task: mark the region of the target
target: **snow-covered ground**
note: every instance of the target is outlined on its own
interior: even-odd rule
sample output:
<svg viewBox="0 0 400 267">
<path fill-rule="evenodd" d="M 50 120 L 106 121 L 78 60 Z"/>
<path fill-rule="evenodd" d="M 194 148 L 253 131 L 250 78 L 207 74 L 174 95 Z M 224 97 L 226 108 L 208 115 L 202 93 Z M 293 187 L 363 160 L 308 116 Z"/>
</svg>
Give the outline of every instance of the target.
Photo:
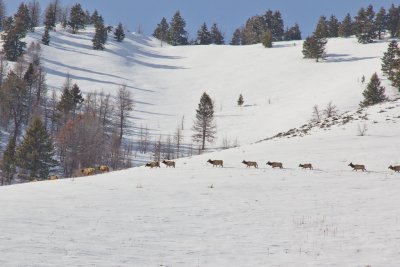
<svg viewBox="0 0 400 267">
<path fill-rule="evenodd" d="M 0 216 L 0 266 L 7 266 L 388 266 L 397 266 L 400 261 L 400 210 L 398 206 L 400 187 L 400 175 L 386 168 L 391 164 L 399 164 L 400 137 L 399 101 L 371 107 L 359 114 L 361 118 L 367 113 L 367 120 L 361 119 L 353 114 L 355 119 L 345 124 L 338 124 L 328 128 L 315 128 L 305 137 L 279 138 L 233 149 L 178 160 L 176 168 L 149 169 L 142 167 L 89 177 L 17 185 L 0 188 L 0 202 L 2 206 Z M 367 172 L 354 172 L 347 165 L 351 162 L 366 164 Z M 208 158 L 224 160 L 224 168 L 214 168 L 206 164 Z M 248 169 L 240 162 L 244 159 L 257 161 L 260 169 Z M 264 164 L 269 160 L 283 162 L 284 169 L 272 169 Z M 368 124 L 367 136 L 358 136 L 358 124 Z M 310 162 L 315 166 L 313 171 L 299 169 L 297 164 Z"/>
<path fill-rule="evenodd" d="M 137 102 L 133 115 L 136 127 L 147 126 L 152 134 L 173 134 L 177 126 L 184 120 L 185 142 L 190 142 L 192 124 L 201 95 L 205 91 L 211 96 L 215 103 L 217 130 L 218 137 L 213 146 L 221 146 L 223 137 L 232 142 L 237 139 L 239 144 L 247 144 L 303 124 L 310 119 L 313 106 L 317 104 L 323 109 L 331 100 L 343 112 L 356 108 L 360 102 L 365 85 L 361 85 L 361 77 L 365 75 L 367 82 L 374 72 L 380 73 L 380 59 L 387 48 L 388 42 L 379 42 L 367 45 L 359 44 L 355 38 L 330 39 L 327 46 L 327 62 L 317 64 L 314 60 L 304 60 L 302 54 L 302 41 L 276 43 L 273 49 L 266 49 L 262 45 L 238 46 L 191 46 L 175 47 L 164 45 L 154 38 L 129 33 L 123 42 L 119 44 L 110 37 L 105 51 L 96 51 L 92 49 L 93 27 L 74 35 L 62 29 L 51 33 L 50 47 L 42 45 L 43 53 L 43 63 L 46 67 L 48 84 L 52 87 L 61 88 L 67 72 L 84 92 L 103 90 L 115 94 L 119 86 L 125 82 Z M 30 34 L 27 42 L 34 40 L 40 42 L 43 29 L 38 28 L 35 34 Z M 244 107 L 238 107 L 236 102 L 241 92 L 245 100 Z M 388 87 L 387 94 L 392 95 L 396 93 Z"/>
<path fill-rule="evenodd" d="M 253 266 L 397 266 L 400 261 L 400 210 L 398 206 L 400 187 L 400 175 L 388 169 L 389 164 L 400 165 L 400 99 L 356 112 L 364 86 L 360 82 L 362 74 L 368 79 L 372 73 L 380 70 L 380 59 L 388 44 L 384 42 L 361 46 L 353 38 L 329 40 L 327 62 L 319 64 L 301 58 L 301 42 L 280 43 L 270 50 L 259 45 L 240 47 L 222 46 L 162 47 L 155 39 L 131 34 L 122 45 L 110 41 L 106 51 L 94 51 L 90 49 L 91 30 L 75 36 L 60 30 L 52 34 L 51 47 L 43 47 L 43 61 L 47 68 L 49 85 L 60 87 L 67 71 L 84 91 L 101 90 L 113 93 L 124 81 L 135 95 L 137 123 L 147 124 L 151 129 L 165 133 L 172 132 L 184 115 L 187 137 L 201 93 L 205 90 L 215 99 L 219 139 L 226 137 L 239 139 L 240 147 L 177 160 L 177 168 L 150 169 L 143 167 L 88 177 L 14 185 L 0 188 L 0 266 Z M 307 135 L 288 138 L 284 137 L 253 143 L 294 127 L 299 127 L 310 119 L 312 105 L 318 104 L 323 108 L 330 100 L 354 119 L 343 124 L 343 116 L 329 127 L 321 124 L 309 130 Z M 205 162 L 209 159 L 224 159 L 224 168 L 213 168 Z M 353 172 L 349 166 L 350 162 L 366 165 L 368 172 Z M 246 169 L 241 160 L 258 161 L 259 169 Z M 270 169 L 266 161 L 282 161 L 284 169 Z M 241 108 L 235 105 L 239 93 L 243 94 L 246 106 Z M 298 168 L 298 163 L 312 163 L 315 169 L 311 171 Z M 365 136 L 358 136 L 358 127 L 368 126 Z M 29 38 L 40 38 L 40 29 Z M 395 91 L 388 87 L 387 93 L 395 97 Z"/>
</svg>

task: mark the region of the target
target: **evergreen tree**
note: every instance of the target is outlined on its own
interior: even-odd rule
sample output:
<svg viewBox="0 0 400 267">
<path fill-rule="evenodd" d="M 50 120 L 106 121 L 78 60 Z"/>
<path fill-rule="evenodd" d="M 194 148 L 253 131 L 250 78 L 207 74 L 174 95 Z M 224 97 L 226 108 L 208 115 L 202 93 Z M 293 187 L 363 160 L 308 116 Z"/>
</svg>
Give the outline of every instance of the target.
<svg viewBox="0 0 400 267">
<path fill-rule="evenodd" d="M 212 27 L 211 28 L 211 42 L 214 44 L 219 45 L 223 45 L 225 43 L 223 34 L 221 32 L 218 27 L 216 23 L 213 23 Z"/>
<path fill-rule="evenodd" d="M 10 184 L 15 173 L 16 173 L 15 162 L 15 154 L 16 146 L 14 138 L 10 137 L 7 145 L 6 149 L 3 154 L 3 158 L 0 166 L 3 173 L 2 178 L 1 185 Z"/>
<path fill-rule="evenodd" d="M 238 99 L 237 102 L 238 105 L 241 106 L 244 104 L 244 100 L 242 94 L 240 94 Z"/>
<path fill-rule="evenodd" d="M 262 42 L 263 46 L 267 48 L 271 48 L 272 46 L 272 42 L 273 38 L 272 33 L 268 30 L 266 31 L 265 31 L 262 38 Z"/>
<path fill-rule="evenodd" d="M 388 76 L 390 80 L 393 75 L 394 75 L 394 69 L 399 66 L 400 66 L 399 62 L 400 50 L 398 46 L 398 42 L 396 40 L 392 40 L 389 44 L 388 46 L 388 50 L 385 52 L 383 57 L 381 66 L 382 66 L 382 72 Z"/>
<path fill-rule="evenodd" d="M 370 81 L 367 87 L 363 93 L 364 99 L 359 105 L 363 107 L 373 105 L 384 101 L 388 99 L 385 95 L 385 87 L 381 86 L 380 81 L 377 74 L 375 72 L 372 76 Z"/>
<path fill-rule="evenodd" d="M 122 25 L 122 23 L 119 23 L 117 27 L 114 32 L 114 39 L 118 42 L 122 42 L 124 40 L 125 36 L 124 29 Z"/>
<path fill-rule="evenodd" d="M 259 16 L 254 16 L 247 20 L 245 26 L 242 30 L 241 35 L 242 33 L 242 40 L 241 40 L 243 45 L 248 45 L 260 43 L 262 38 L 263 33 L 266 31 L 265 23 L 263 17 Z"/>
<path fill-rule="evenodd" d="M 55 167 L 57 165 L 57 161 L 54 160 L 54 149 L 52 140 L 42 122 L 39 118 L 33 120 L 32 124 L 24 137 L 22 143 L 18 147 L 16 153 L 16 161 L 18 166 L 23 169 L 29 172 L 29 177 L 32 179 L 47 179 L 51 168 Z"/>
<path fill-rule="evenodd" d="M 3 40 L 3 50 L 6 56 L 7 60 L 12 61 L 16 61 L 24 52 L 24 48 L 26 47 L 26 43 L 20 40 L 25 37 L 26 33 L 19 28 L 12 17 L 9 17 L 4 23 L 4 31 L 1 35 L 1 39 Z"/>
<path fill-rule="evenodd" d="M 21 3 L 15 15 L 14 16 L 16 30 L 24 35 L 29 31 L 27 30 L 31 30 L 32 24 L 29 9 L 27 5 L 23 3 Z"/>
<path fill-rule="evenodd" d="M 270 26 L 273 26 L 269 28 L 272 34 L 273 40 L 278 41 L 279 41 L 283 40 L 284 32 L 284 23 L 281 14 L 279 10 L 278 10 L 274 12 L 273 16 L 272 25 Z"/>
<path fill-rule="evenodd" d="M 198 30 L 197 35 L 197 44 L 202 45 L 207 45 L 211 44 L 211 35 L 206 24 L 207 23 L 203 23 L 200 29 Z"/>
<path fill-rule="evenodd" d="M 388 12 L 387 22 L 387 26 L 390 32 L 392 38 L 400 36 L 398 34 L 398 31 L 400 23 L 400 6 L 398 7 L 397 7 L 393 4 L 392 4 Z"/>
<path fill-rule="evenodd" d="M 70 88 L 70 80 L 68 76 L 64 85 L 60 100 L 57 105 L 56 108 L 58 112 L 58 113 L 57 117 L 63 121 L 63 124 L 67 123 L 66 122 L 69 118 L 73 109 L 74 109 L 74 99 L 71 93 Z"/>
<path fill-rule="evenodd" d="M 387 18 L 386 11 L 382 6 L 379 11 L 376 15 L 374 28 L 375 28 L 378 34 L 378 38 L 381 39 L 382 39 L 382 34 L 385 30 L 387 27 Z"/>
<path fill-rule="evenodd" d="M 214 108 L 213 103 L 209 95 L 204 92 L 202 96 L 198 105 L 198 109 L 196 111 L 196 118 L 194 122 L 193 129 L 195 133 L 193 136 L 194 141 L 201 143 L 201 149 L 204 150 L 206 141 L 211 142 L 214 140 L 216 132 L 216 127 L 214 123 Z"/>
<path fill-rule="evenodd" d="M 157 27 L 154 31 L 153 36 L 162 41 L 163 42 L 169 42 L 169 35 L 168 37 L 169 30 L 169 26 L 164 16 L 161 21 L 157 26 Z"/>
<path fill-rule="evenodd" d="M 242 37 L 241 39 L 242 34 L 240 29 L 239 28 L 234 31 L 230 44 L 231 45 L 241 45 L 242 43 L 241 41 Z"/>
<path fill-rule="evenodd" d="M 329 37 L 329 28 L 328 23 L 325 16 L 321 16 L 317 24 L 315 32 L 318 36 L 322 38 L 326 38 Z"/>
<path fill-rule="evenodd" d="M 285 31 L 284 38 L 284 40 L 288 41 L 293 40 L 300 40 L 302 39 L 301 34 L 301 32 L 298 24 L 296 23 L 295 25 Z"/>
<path fill-rule="evenodd" d="M 375 37 L 374 26 L 374 21 L 373 21 L 375 14 L 372 6 L 369 6 L 366 11 L 363 7 L 360 9 L 356 17 L 355 18 L 355 32 L 358 39 L 358 42 L 365 44 L 373 42 L 373 38 Z"/>
<path fill-rule="evenodd" d="M 79 87 L 75 82 L 71 89 L 70 93 L 72 97 L 72 111 L 74 117 L 76 113 L 76 112 L 80 107 L 84 101 L 81 90 L 80 89 Z"/>
<path fill-rule="evenodd" d="M 177 11 L 173 17 L 170 23 L 169 32 L 169 38 L 170 44 L 175 45 L 173 46 L 182 45 L 187 45 L 188 43 L 188 35 L 185 29 L 186 24 L 185 20 L 181 17 L 180 12 L 181 11 Z"/>
<path fill-rule="evenodd" d="M 97 9 L 96 8 L 90 17 L 89 22 L 91 23 L 89 24 L 95 25 L 101 21 L 103 24 L 104 22 L 102 18 L 102 17 L 99 16 Z"/>
<path fill-rule="evenodd" d="M 104 25 L 102 17 L 100 16 L 95 26 L 95 34 L 92 40 L 93 45 L 93 49 L 98 50 L 104 50 L 105 47 L 104 46 L 108 38 L 107 29 Z"/>
<path fill-rule="evenodd" d="M 81 29 L 85 29 L 85 13 L 82 9 L 80 4 L 78 3 L 77 3 L 71 8 L 70 13 L 70 15 L 68 23 L 68 25 L 71 29 L 73 34 L 75 34 Z"/>
<path fill-rule="evenodd" d="M 331 15 L 330 20 L 329 19 L 327 26 L 328 24 L 328 36 L 333 38 L 338 37 L 338 33 L 340 24 L 336 17 L 333 15 Z"/>
<path fill-rule="evenodd" d="M 45 11 L 45 15 L 44 24 L 46 29 L 51 30 L 55 28 L 56 22 L 56 8 L 54 4 L 52 3 L 50 3 L 47 7 Z"/>
<path fill-rule="evenodd" d="M 6 14 L 6 6 L 4 0 L 0 0 L 0 31 L 3 31 L 4 30 L 4 26 L 3 23 L 6 19 L 7 15 Z"/>
<path fill-rule="evenodd" d="M 45 45 L 49 45 L 50 41 L 49 29 L 46 27 L 44 32 L 42 36 L 42 43 Z"/>
<path fill-rule="evenodd" d="M 304 58 L 315 58 L 318 63 L 319 59 L 324 58 L 326 55 L 325 50 L 325 46 L 327 42 L 325 38 L 320 37 L 314 33 L 311 37 L 307 37 L 303 44 L 303 48 L 302 52 L 304 56 Z"/>
<path fill-rule="evenodd" d="M 351 16 L 348 12 L 345 17 L 341 23 L 339 27 L 338 34 L 341 37 L 350 37 L 352 34 L 353 36 L 353 24 Z"/>
<path fill-rule="evenodd" d="M 30 24 L 30 29 L 33 33 L 34 30 L 34 27 L 38 27 L 40 22 L 41 10 L 39 2 L 36 0 L 32 0 L 28 5 L 30 19 L 31 25 Z"/>
</svg>

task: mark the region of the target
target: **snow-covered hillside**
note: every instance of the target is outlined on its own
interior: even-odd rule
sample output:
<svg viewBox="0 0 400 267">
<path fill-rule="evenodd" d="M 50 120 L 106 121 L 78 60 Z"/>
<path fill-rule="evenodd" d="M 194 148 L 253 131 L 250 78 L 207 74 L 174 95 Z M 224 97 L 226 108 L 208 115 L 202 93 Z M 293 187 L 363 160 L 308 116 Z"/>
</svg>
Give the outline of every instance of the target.
<svg viewBox="0 0 400 267">
<path fill-rule="evenodd" d="M 364 110 L 346 124 L 336 124 L 328 128 L 315 128 L 305 137 L 279 138 L 237 148 L 178 160 L 176 168 L 149 169 L 142 167 L 89 177 L 22 184 L 0 188 L 1 211 L 0 216 L 0 266 L 263 266 L 397 266 L 400 261 L 400 212 L 398 205 L 400 186 L 400 175 L 388 169 L 389 164 L 399 164 L 400 136 L 399 100 Z M 214 168 L 206 164 L 207 158 L 224 159 L 224 168 Z M 347 165 L 351 162 L 365 164 L 368 172 L 354 172 Z M 258 161 L 260 169 L 248 169 L 240 162 L 244 159 Z M 282 161 L 284 169 L 272 169 L 264 164 L 269 160 Z M 358 136 L 357 125 L 367 123 L 369 129 L 366 136 Z M 313 171 L 299 169 L 297 164 L 310 162 L 315 166 Z"/>
<path fill-rule="evenodd" d="M 109 38 L 105 51 L 94 51 L 91 47 L 94 28 L 89 28 L 75 36 L 61 29 L 51 33 L 51 47 L 43 46 L 43 62 L 48 73 L 47 80 L 52 87 L 61 88 L 67 72 L 84 92 L 89 92 L 94 90 L 115 93 L 121 83 L 125 83 L 132 92 L 136 101 L 134 115 L 136 127 L 147 125 L 153 134 L 172 134 L 184 117 L 186 143 L 190 140 L 192 123 L 201 94 L 206 90 L 215 101 L 218 132 L 218 139 L 212 146 L 221 146 L 222 139 L 226 138 L 231 141 L 237 139 L 240 144 L 247 144 L 270 136 L 277 133 L 303 124 L 309 120 L 313 105 L 318 104 L 322 109 L 331 101 L 343 112 L 356 108 L 360 102 L 365 85 L 361 85 L 360 79 L 364 74 L 367 81 L 373 72 L 380 72 L 380 59 L 387 48 L 387 41 L 366 45 L 359 44 L 354 38 L 344 39 L 330 39 L 327 46 L 328 56 L 324 64 L 302 59 L 302 41 L 276 43 L 273 49 L 265 49 L 262 45 L 240 46 L 194 46 L 172 47 L 161 43 L 153 38 L 129 33 L 123 43 L 119 43 Z M 43 29 L 39 29 L 26 40 L 40 41 Z M 238 107 L 236 102 L 240 93 L 244 95 L 245 107 Z M 392 96 L 395 92 L 388 87 L 387 94 Z"/>
</svg>

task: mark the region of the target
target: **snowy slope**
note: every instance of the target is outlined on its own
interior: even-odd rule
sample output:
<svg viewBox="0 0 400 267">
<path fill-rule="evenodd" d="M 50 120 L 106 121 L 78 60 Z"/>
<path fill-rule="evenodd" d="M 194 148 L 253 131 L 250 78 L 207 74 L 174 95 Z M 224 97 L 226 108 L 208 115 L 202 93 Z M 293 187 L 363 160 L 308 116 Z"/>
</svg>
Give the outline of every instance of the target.
<svg viewBox="0 0 400 267">
<path fill-rule="evenodd" d="M 387 169 L 388 164 L 400 164 L 398 135 L 400 137 L 399 116 L 400 100 L 372 107 L 351 115 L 354 119 L 344 124 L 339 123 L 327 128 L 314 128 L 305 137 L 279 138 L 233 149 L 177 160 L 177 169 L 149 169 L 142 167 L 90 177 L 16 185 L 0 188 L 0 202 L 2 206 L 0 216 L 0 266 L 7 266 L 361 266 L 397 266 L 400 261 L 400 212 L 398 205 L 400 186 L 400 175 Z M 208 158 L 216 158 L 225 160 L 224 168 L 213 168 L 205 163 Z M 354 172 L 346 165 L 350 162 L 365 164 L 369 172 Z M 259 169 L 247 169 L 240 163 L 243 159 L 259 161 Z M 264 164 L 267 160 L 282 161 L 285 169 L 272 169 Z M 357 126 L 366 122 L 369 128 L 366 136 L 357 136 Z M 302 170 L 297 167 L 300 162 L 312 162 L 316 168 L 312 171 Z"/>
<path fill-rule="evenodd" d="M 103 90 L 114 94 L 120 84 L 125 83 L 132 92 L 137 103 L 134 113 L 136 127 L 148 126 L 153 134 L 172 134 L 184 117 L 186 142 L 190 141 L 192 123 L 201 94 L 206 90 L 215 101 L 218 132 L 218 140 L 212 145 L 216 147 L 221 146 L 222 139 L 238 140 L 239 144 L 247 144 L 300 125 L 309 120 L 312 108 L 317 103 L 322 109 L 330 100 L 338 106 L 341 112 L 352 110 L 357 107 L 365 86 L 359 82 L 364 74 L 368 81 L 373 72 L 380 72 L 380 59 L 387 48 L 387 41 L 366 45 L 358 44 L 355 38 L 343 39 L 330 39 L 327 48 L 328 57 L 326 62 L 317 64 L 312 60 L 302 60 L 302 41 L 277 43 L 273 49 L 265 49 L 261 45 L 241 46 L 199 46 L 173 47 L 160 43 L 157 39 L 129 33 L 123 43 L 118 43 L 109 38 L 105 51 L 95 51 L 91 49 L 91 39 L 93 35 L 93 28 L 89 28 L 75 36 L 61 29 L 51 34 L 51 47 L 43 46 L 43 62 L 48 73 L 47 80 L 51 86 L 60 88 L 65 80 L 65 73 L 69 73 L 76 83 L 86 92 Z M 43 29 L 38 28 L 36 33 L 30 35 L 27 41 L 40 40 Z M 245 107 L 237 107 L 236 102 L 240 93 L 244 95 Z M 392 95 L 396 93 L 388 87 L 387 94 Z"/>
</svg>

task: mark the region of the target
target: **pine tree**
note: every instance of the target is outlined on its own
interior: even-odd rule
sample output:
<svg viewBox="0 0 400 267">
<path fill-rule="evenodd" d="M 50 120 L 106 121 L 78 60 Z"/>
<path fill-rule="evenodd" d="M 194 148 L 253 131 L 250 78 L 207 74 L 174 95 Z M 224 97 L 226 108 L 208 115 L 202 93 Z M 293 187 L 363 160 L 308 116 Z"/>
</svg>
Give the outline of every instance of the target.
<svg viewBox="0 0 400 267">
<path fill-rule="evenodd" d="M 45 16 L 44 23 L 46 29 L 51 30 L 55 28 L 56 22 L 56 12 L 55 5 L 52 3 L 50 3 L 47 7 L 45 12 Z"/>
<path fill-rule="evenodd" d="M 89 24 L 95 25 L 101 21 L 103 23 L 104 23 L 103 19 L 100 17 L 98 12 L 96 8 L 90 17 L 89 22 L 91 23 Z"/>
<path fill-rule="evenodd" d="M 238 105 L 241 106 L 244 104 L 244 100 L 242 94 L 240 94 L 238 99 L 237 102 Z"/>
<path fill-rule="evenodd" d="M 296 23 L 295 25 L 285 31 L 284 38 L 284 40 L 288 41 L 293 40 L 300 40 L 302 39 L 301 34 L 301 32 L 298 24 Z"/>
<path fill-rule="evenodd" d="M 207 23 L 203 23 L 200 29 L 198 30 L 197 35 L 197 44 L 202 45 L 207 45 L 211 44 L 211 35 L 206 24 Z"/>
<path fill-rule="evenodd" d="M 211 142 L 214 140 L 216 132 L 216 127 L 213 120 L 214 118 L 214 108 L 213 103 L 209 95 L 204 92 L 202 96 L 198 105 L 198 109 L 196 111 L 196 118 L 194 122 L 193 129 L 194 132 L 193 137 L 194 140 L 201 143 L 201 149 L 204 150 L 206 141 Z"/>
<path fill-rule="evenodd" d="M 341 37 L 350 37 L 352 34 L 353 36 L 353 28 L 354 28 L 351 16 L 348 12 L 345 17 L 341 23 L 339 27 L 338 34 Z"/>
<path fill-rule="evenodd" d="M 382 37 L 382 34 L 385 30 L 387 27 L 387 18 L 386 11 L 382 6 L 379 11 L 376 15 L 374 28 L 375 28 L 378 34 L 378 37 L 381 41 Z"/>
<path fill-rule="evenodd" d="M 336 17 L 333 15 L 331 15 L 330 20 L 329 19 L 327 26 L 328 24 L 328 36 L 332 38 L 338 37 L 338 33 L 340 24 Z"/>
<path fill-rule="evenodd" d="M 167 21 L 164 16 L 154 31 L 153 36 L 163 42 L 165 42 L 169 43 L 169 35 L 168 37 L 169 30 L 169 26 Z"/>
<path fill-rule="evenodd" d="M 57 105 L 56 108 L 58 112 L 57 118 L 62 120 L 63 124 L 65 124 L 69 118 L 73 109 L 74 109 L 74 99 L 71 93 L 70 88 L 70 80 L 68 76 L 64 85 L 60 100 Z"/>
<path fill-rule="evenodd" d="M 50 42 L 50 40 L 49 29 L 46 27 L 44 32 L 42 36 L 42 42 L 43 44 L 48 46 Z"/>
<path fill-rule="evenodd" d="M 267 30 L 263 17 L 259 16 L 254 16 L 247 20 L 245 26 L 242 30 L 242 44 L 244 45 L 248 45 L 260 43 L 262 38 L 263 33 Z"/>
<path fill-rule="evenodd" d="M 3 23 L 6 19 L 7 15 L 6 17 L 6 6 L 4 2 L 4 0 L 0 0 L 0 31 L 3 31 L 4 30 L 4 26 Z"/>
<path fill-rule="evenodd" d="M 85 13 L 82 9 L 80 4 L 78 3 L 77 3 L 71 8 L 70 13 L 70 15 L 68 23 L 68 25 L 71 29 L 73 34 L 75 34 L 81 29 L 85 29 Z"/>
<path fill-rule="evenodd" d="M 325 38 L 322 38 L 315 34 L 310 37 L 307 37 L 303 44 L 303 48 L 302 52 L 304 56 L 304 58 L 315 58 L 317 63 L 321 57 L 322 59 L 326 56 L 325 51 L 325 46 L 327 42 Z"/>
<path fill-rule="evenodd" d="M 105 28 L 102 17 L 100 16 L 95 25 L 95 34 L 92 40 L 93 48 L 93 49 L 98 50 L 104 50 L 105 47 L 104 46 L 107 40 L 107 36 L 108 37 L 106 26 Z"/>
<path fill-rule="evenodd" d="M 385 95 L 385 87 L 381 86 L 380 79 L 379 79 L 377 74 L 375 72 L 372 76 L 370 81 L 367 87 L 363 93 L 364 99 L 359 105 L 363 107 L 373 105 L 384 101 L 388 99 Z"/>
<path fill-rule="evenodd" d="M 236 29 L 233 34 L 230 44 L 231 45 L 241 45 L 242 43 L 241 41 L 242 37 L 241 39 L 242 34 L 240 29 Z"/>
<path fill-rule="evenodd" d="M 1 185 L 10 184 L 15 173 L 16 173 L 15 162 L 15 154 L 16 146 L 15 139 L 11 137 L 10 136 L 6 149 L 3 154 L 3 158 L 0 166 L 3 173 L 2 178 Z"/>
<path fill-rule="evenodd" d="M 75 116 L 77 111 L 80 107 L 84 101 L 81 90 L 80 89 L 79 87 L 75 82 L 71 89 L 70 93 L 72 98 L 72 113 L 75 118 Z"/>
<path fill-rule="evenodd" d="M 22 143 L 18 147 L 16 153 L 16 161 L 18 166 L 23 169 L 29 172 L 29 177 L 32 179 L 47 179 L 51 168 L 55 167 L 57 165 L 57 161 L 54 158 L 54 149 L 52 140 L 42 122 L 39 118 L 33 120 L 32 124 L 24 137 Z"/>
<path fill-rule="evenodd" d="M 185 29 L 186 24 L 185 20 L 181 17 L 180 12 L 181 11 L 177 11 L 173 17 L 170 23 L 169 32 L 169 43 L 175 46 L 180 45 L 187 45 L 188 43 L 188 35 Z"/>
<path fill-rule="evenodd" d="M 326 38 L 329 37 L 329 28 L 328 23 L 325 16 L 321 16 L 317 24 L 315 32 L 318 36 L 322 38 Z"/>
<path fill-rule="evenodd" d="M 31 23 L 30 28 L 31 32 L 35 31 L 34 30 L 34 27 L 38 27 L 40 22 L 41 10 L 39 2 L 36 0 L 32 0 L 28 5 L 30 20 Z"/>
<path fill-rule="evenodd" d="M 32 25 L 29 9 L 27 5 L 23 3 L 21 3 L 15 15 L 14 14 L 15 26 L 17 30 L 17 31 L 23 33 L 24 35 L 30 30 Z"/>
<path fill-rule="evenodd" d="M 223 45 L 225 43 L 223 34 L 221 32 L 218 27 L 216 23 L 213 23 L 212 27 L 211 28 L 211 43 L 218 45 Z"/>
<path fill-rule="evenodd" d="M 117 27 L 114 32 L 114 39 L 118 42 L 122 42 L 124 40 L 125 36 L 124 29 L 122 25 L 122 23 L 119 23 Z"/>
<path fill-rule="evenodd" d="M 277 41 L 281 41 L 283 39 L 284 33 L 284 23 L 281 14 L 279 10 L 276 10 L 273 15 L 272 26 L 273 27 L 269 28 L 272 34 L 273 38 L 273 40 Z"/>
<path fill-rule="evenodd" d="M 366 11 L 363 7 L 360 9 L 356 17 L 355 18 L 355 32 L 359 42 L 363 44 L 372 43 L 375 36 L 374 29 L 374 23 L 373 19 L 375 14 L 372 6 L 369 6 Z"/>
<path fill-rule="evenodd" d="M 24 53 L 24 49 L 26 46 L 26 42 L 20 41 L 26 36 L 26 31 L 22 31 L 16 24 L 13 18 L 9 17 L 4 23 L 4 31 L 1 35 L 1 39 L 3 40 L 3 50 L 6 56 L 7 60 L 11 61 L 15 61 Z"/>
<path fill-rule="evenodd" d="M 400 36 L 398 35 L 398 31 L 400 23 L 400 6 L 398 7 L 396 7 L 393 3 L 388 11 L 387 26 L 392 38 Z"/>
<path fill-rule="evenodd" d="M 265 31 L 262 38 L 262 42 L 263 46 L 267 48 L 271 48 L 272 46 L 272 39 L 273 41 L 272 33 L 268 30 L 266 31 Z"/>
<path fill-rule="evenodd" d="M 381 66 L 382 66 L 382 72 L 387 75 L 388 75 L 389 79 L 394 76 L 394 69 L 399 66 L 400 66 L 399 62 L 400 50 L 398 46 L 398 42 L 395 40 L 393 40 L 389 43 L 387 51 L 385 52 L 383 57 Z"/>
</svg>

